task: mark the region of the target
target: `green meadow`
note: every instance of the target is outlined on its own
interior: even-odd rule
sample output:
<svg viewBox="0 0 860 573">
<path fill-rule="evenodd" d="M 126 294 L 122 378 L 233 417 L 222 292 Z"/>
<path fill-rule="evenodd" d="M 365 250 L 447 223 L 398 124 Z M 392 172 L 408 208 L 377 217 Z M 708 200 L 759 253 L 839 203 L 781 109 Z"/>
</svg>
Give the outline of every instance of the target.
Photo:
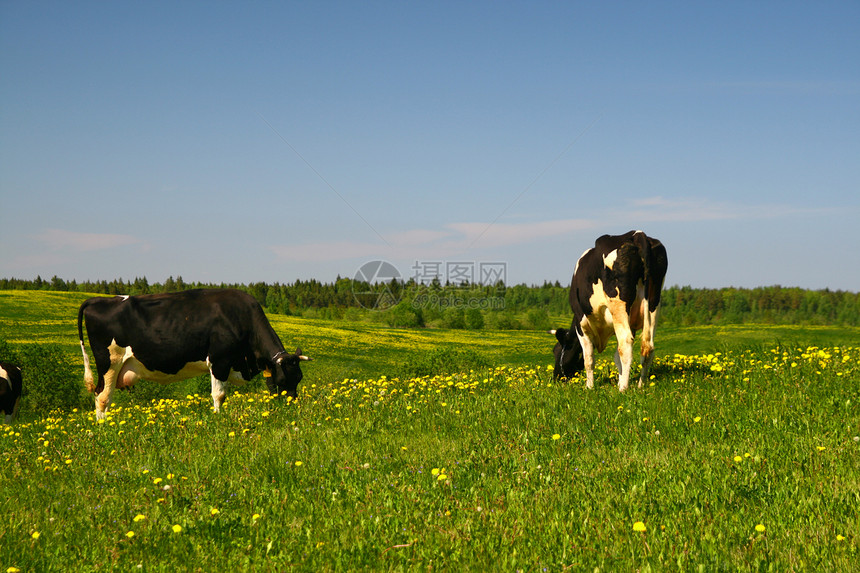
<svg viewBox="0 0 860 573">
<path fill-rule="evenodd" d="M 657 359 L 648 385 L 617 392 L 610 349 L 600 357 L 597 388 L 588 391 L 581 379 L 559 382 L 551 380 L 552 337 L 544 332 L 388 328 L 368 323 L 269 316 L 287 348 L 301 347 L 314 361 L 306 364 L 298 401 L 268 397 L 260 380 L 231 392 L 220 415 L 213 414 L 206 379 L 163 387 L 145 382 L 119 395 L 106 420 L 97 423 L 82 381 L 82 362 L 76 328 L 77 308 L 87 295 L 38 291 L 0 291 L 0 348 L 34 362 L 25 364 L 25 385 L 33 381 L 17 424 L 0 428 L 0 500 L 0 571 L 326 571 L 330 570 L 563 571 L 850 571 L 860 562 L 860 328 L 745 325 L 657 328 Z M 49 410 L 52 380 L 73 394 L 64 407 Z M 45 355 L 51 358 L 51 379 L 44 379 Z M 558 316 L 558 326 L 569 326 L 570 317 Z"/>
</svg>

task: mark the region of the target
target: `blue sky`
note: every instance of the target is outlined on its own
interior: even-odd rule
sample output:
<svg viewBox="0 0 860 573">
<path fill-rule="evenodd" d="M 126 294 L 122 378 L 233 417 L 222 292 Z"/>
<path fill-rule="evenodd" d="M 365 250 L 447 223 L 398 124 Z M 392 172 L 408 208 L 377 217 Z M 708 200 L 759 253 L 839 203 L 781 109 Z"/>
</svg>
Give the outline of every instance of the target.
<svg viewBox="0 0 860 573">
<path fill-rule="evenodd" d="M 389 260 L 407 279 L 418 262 L 505 263 L 508 283 L 569 282 L 575 261 L 598 235 L 641 229 L 665 242 L 670 257 L 667 284 L 706 287 L 777 285 L 860 290 L 860 33 L 860 2 L 226 2 L 0 2 L 0 6 L 0 277 L 94 280 L 182 277 L 187 281 L 251 283 L 351 277 L 368 260 Z"/>
</svg>

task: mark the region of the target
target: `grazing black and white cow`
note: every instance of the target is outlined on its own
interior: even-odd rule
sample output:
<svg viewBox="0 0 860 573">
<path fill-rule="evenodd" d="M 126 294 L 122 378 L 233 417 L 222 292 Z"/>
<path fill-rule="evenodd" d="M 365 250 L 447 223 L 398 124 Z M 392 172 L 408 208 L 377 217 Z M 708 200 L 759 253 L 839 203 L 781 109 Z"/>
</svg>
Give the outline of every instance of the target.
<svg viewBox="0 0 860 573">
<path fill-rule="evenodd" d="M 631 231 L 623 235 L 614 236 L 604 235 L 597 239 L 594 247 L 585 251 L 576 264 L 569 292 L 569 300 L 574 316 L 570 329 L 560 329 L 549 331 L 556 336 L 554 378 L 569 377 L 585 368 L 588 388 L 594 388 L 594 352 L 603 352 L 611 335 L 615 334 L 618 346 L 615 356 L 615 363 L 619 373 L 618 388 L 623 392 L 627 389 L 633 358 L 633 343 L 636 330 L 641 330 L 641 373 L 638 386 L 642 388 L 653 360 L 655 330 L 662 288 L 668 264 L 666 249 L 659 240 L 647 236 L 641 231 Z"/>
<path fill-rule="evenodd" d="M 78 329 L 85 367 L 85 382 L 89 390 L 95 393 L 96 416 L 103 420 L 115 388 L 128 388 L 141 379 L 164 383 L 183 380 L 208 372 L 211 376 L 211 387 L 214 409 L 217 413 L 225 398 L 228 383 L 242 384 L 262 372 L 271 394 L 285 393 L 297 397 L 297 387 L 302 377 L 300 362 L 309 359 L 298 348 L 294 354 L 287 352 L 255 298 L 238 290 L 201 289 L 165 294 L 89 298 L 80 306 L 78 317 Z M 95 361 L 97 376 L 94 380 L 83 338 L 82 323 L 85 323 L 91 350 Z"/>
<path fill-rule="evenodd" d="M 0 411 L 5 412 L 5 423 L 10 425 L 17 415 L 20 405 L 20 400 L 22 393 L 23 385 L 21 368 L 5 361 L 0 361 Z"/>
</svg>

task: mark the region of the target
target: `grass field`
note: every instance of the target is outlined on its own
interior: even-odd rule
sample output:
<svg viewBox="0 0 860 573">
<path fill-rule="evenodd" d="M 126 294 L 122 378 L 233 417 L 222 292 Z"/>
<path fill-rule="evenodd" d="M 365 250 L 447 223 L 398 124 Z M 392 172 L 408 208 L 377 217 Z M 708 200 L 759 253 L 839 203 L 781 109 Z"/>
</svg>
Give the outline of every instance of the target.
<svg viewBox="0 0 860 573">
<path fill-rule="evenodd" d="M 207 571 L 361 570 L 638 571 L 652 570 L 857 571 L 860 530 L 860 337 L 856 329 L 741 326 L 658 330 L 658 357 L 649 386 L 620 394 L 611 382 L 611 355 L 602 355 L 598 388 L 588 392 L 581 380 L 561 383 L 550 381 L 551 336 L 540 332 L 410 330 L 273 316 L 272 323 L 288 347 L 300 346 L 316 360 L 306 365 L 299 401 L 273 400 L 256 388 L 229 396 L 220 415 L 213 415 L 207 391 L 148 400 L 128 392 L 103 424 L 95 421 L 91 406 L 39 417 L 23 413 L 21 423 L 0 430 L 3 508 L 0 512 L 0 571 L 80 570 Z M 75 318 L 81 295 L 0 291 L 0 337 L 12 345 L 51 343 L 68 350 L 70 368 L 80 369 Z M 440 348 L 466 351 L 463 371 L 412 378 L 395 377 Z"/>
</svg>

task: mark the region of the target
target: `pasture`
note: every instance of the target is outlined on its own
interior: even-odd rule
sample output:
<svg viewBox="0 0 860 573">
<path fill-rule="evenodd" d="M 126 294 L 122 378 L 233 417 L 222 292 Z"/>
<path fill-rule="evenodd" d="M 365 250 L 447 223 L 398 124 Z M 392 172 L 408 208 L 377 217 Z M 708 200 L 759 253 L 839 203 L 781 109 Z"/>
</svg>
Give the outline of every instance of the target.
<svg viewBox="0 0 860 573">
<path fill-rule="evenodd" d="M 620 394 L 610 380 L 615 375 L 609 350 L 600 356 L 598 386 L 589 392 L 581 379 L 560 383 L 550 380 L 552 337 L 542 332 L 403 330 L 364 324 L 270 316 L 287 349 L 299 346 L 316 361 L 306 364 L 297 402 L 269 398 L 259 381 L 229 395 L 220 415 L 213 415 L 206 381 L 195 380 L 165 388 L 145 384 L 119 396 L 104 422 L 96 422 L 91 402 L 42 415 L 23 408 L 19 424 L 0 429 L 3 509 L 0 513 L 0 571 L 130 570 L 155 571 L 414 570 L 585 571 L 704 570 L 855 570 L 860 556 L 860 329 L 737 326 L 657 329 L 657 357 L 649 386 Z M 47 344 L 61 349 L 62 367 L 83 384 L 75 320 L 81 294 L 0 290 L 0 338 L 14 349 Z M 568 326 L 570 317 L 557 317 L 558 326 Z"/>
</svg>

